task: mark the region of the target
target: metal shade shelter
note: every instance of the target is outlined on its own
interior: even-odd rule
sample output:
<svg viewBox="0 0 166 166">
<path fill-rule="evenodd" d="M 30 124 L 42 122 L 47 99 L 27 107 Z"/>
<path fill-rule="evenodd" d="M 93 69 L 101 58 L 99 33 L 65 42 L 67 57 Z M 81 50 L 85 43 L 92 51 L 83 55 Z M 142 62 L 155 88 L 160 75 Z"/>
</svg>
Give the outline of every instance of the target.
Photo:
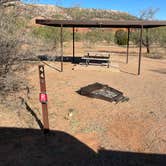
<svg viewBox="0 0 166 166">
<path fill-rule="evenodd" d="M 157 27 L 166 26 L 166 21 L 125 21 L 96 21 L 78 20 L 59 20 L 41 19 L 36 19 L 36 23 L 39 24 L 49 26 L 57 27 L 61 27 L 61 71 L 63 71 L 63 31 L 63 27 L 68 27 L 73 28 L 73 62 L 74 64 L 75 52 L 75 38 L 74 34 L 75 32 L 74 28 L 76 27 L 77 28 L 127 28 L 128 30 L 127 50 L 126 61 L 127 64 L 128 62 L 129 48 L 130 32 L 130 28 L 136 28 L 140 29 L 139 44 L 139 50 L 138 69 L 138 75 L 140 75 L 141 62 L 142 50 L 142 43 L 143 29 L 155 28 Z"/>
</svg>

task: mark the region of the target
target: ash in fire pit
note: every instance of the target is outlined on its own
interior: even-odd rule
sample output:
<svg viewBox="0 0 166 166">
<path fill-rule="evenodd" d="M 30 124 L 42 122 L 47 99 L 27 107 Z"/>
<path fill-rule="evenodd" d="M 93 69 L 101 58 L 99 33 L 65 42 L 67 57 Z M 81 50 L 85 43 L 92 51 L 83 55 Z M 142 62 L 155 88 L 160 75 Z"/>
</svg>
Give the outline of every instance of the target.
<svg viewBox="0 0 166 166">
<path fill-rule="evenodd" d="M 99 83 L 96 83 L 92 84 L 82 88 L 78 91 L 77 92 L 81 95 L 88 96 L 86 97 L 96 98 L 112 102 L 115 101 L 117 103 L 121 101 L 122 102 L 127 101 L 130 99 L 127 97 L 123 96 L 123 93 L 113 88 L 108 86 L 109 85 L 104 85 Z"/>
</svg>

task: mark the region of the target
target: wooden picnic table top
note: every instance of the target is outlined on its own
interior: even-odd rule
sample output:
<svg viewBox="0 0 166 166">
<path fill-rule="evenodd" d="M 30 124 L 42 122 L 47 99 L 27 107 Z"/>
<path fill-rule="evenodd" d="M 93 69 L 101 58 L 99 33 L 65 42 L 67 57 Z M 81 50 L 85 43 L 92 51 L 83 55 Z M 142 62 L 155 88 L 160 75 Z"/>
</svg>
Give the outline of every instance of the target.
<svg viewBox="0 0 166 166">
<path fill-rule="evenodd" d="M 112 52 L 108 51 L 110 52 L 106 51 L 85 51 L 85 53 L 96 54 L 110 54 Z"/>
<path fill-rule="evenodd" d="M 84 54 L 84 59 L 88 59 L 86 58 L 92 59 L 105 60 L 109 59 L 110 57 L 110 53 L 108 52 L 103 52 L 99 51 L 101 52 L 97 51 L 87 51 L 85 56 Z"/>
<path fill-rule="evenodd" d="M 82 59 L 93 60 L 103 60 L 106 61 L 104 60 L 108 61 L 109 59 L 109 57 L 104 57 L 90 56 L 86 56 L 82 57 Z"/>
</svg>

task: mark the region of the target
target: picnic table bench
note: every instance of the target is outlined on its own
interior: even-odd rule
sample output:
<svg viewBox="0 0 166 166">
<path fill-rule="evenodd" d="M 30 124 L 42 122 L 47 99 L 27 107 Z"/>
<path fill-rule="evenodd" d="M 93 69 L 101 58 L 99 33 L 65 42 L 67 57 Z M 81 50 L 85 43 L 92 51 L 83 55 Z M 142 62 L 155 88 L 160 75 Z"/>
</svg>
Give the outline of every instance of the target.
<svg viewBox="0 0 166 166">
<path fill-rule="evenodd" d="M 86 52 L 88 53 L 81 58 L 84 60 L 85 60 L 86 67 L 87 66 L 90 64 L 94 64 L 96 62 L 101 62 L 102 65 L 107 65 L 108 69 L 110 65 L 110 53 L 108 52 L 99 52 L 89 51 L 91 52 Z M 93 61 L 93 63 L 90 63 L 90 61 Z M 103 63 L 104 62 L 106 63 Z"/>
</svg>

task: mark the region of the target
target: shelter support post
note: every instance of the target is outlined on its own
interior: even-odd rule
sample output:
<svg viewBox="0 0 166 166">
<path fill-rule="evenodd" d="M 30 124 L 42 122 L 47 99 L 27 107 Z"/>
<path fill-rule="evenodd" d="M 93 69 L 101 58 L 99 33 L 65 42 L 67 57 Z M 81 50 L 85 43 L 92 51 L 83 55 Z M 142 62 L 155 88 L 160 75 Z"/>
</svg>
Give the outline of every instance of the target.
<svg viewBox="0 0 166 166">
<path fill-rule="evenodd" d="M 129 47 L 130 35 L 130 28 L 128 28 L 128 32 L 127 43 L 127 51 L 126 60 L 126 64 L 128 64 L 128 60 L 129 52 Z"/>
<path fill-rule="evenodd" d="M 146 28 L 146 45 L 147 53 L 149 54 L 150 53 L 149 42 L 149 30 L 150 29 Z"/>
<path fill-rule="evenodd" d="M 75 63 L 75 27 L 73 27 L 73 57 L 72 62 Z"/>
<path fill-rule="evenodd" d="M 141 27 L 139 41 L 139 56 L 138 69 L 138 75 L 140 75 L 141 62 L 142 50 L 142 42 L 143 28 L 143 24 Z"/>
<path fill-rule="evenodd" d="M 60 39 L 61 45 L 60 43 L 61 51 L 61 72 L 63 72 L 63 25 L 61 25 L 60 35 Z"/>
</svg>

